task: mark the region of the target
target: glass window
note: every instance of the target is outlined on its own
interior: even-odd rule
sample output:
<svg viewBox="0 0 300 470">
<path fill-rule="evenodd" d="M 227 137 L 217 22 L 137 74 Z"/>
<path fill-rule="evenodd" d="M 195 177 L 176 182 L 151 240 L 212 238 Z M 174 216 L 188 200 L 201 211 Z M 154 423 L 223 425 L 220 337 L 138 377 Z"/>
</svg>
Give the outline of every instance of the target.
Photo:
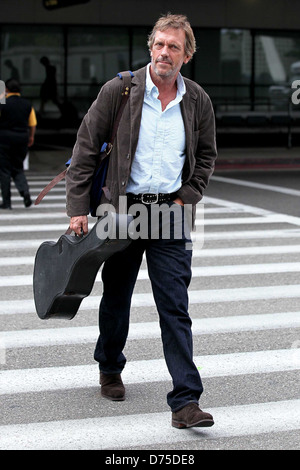
<svg viewBox="0 0 300 470">
<path fill-rule="evenodd" d="M 235 109 L 237 107 L 249 106 L 250 95 L 249 90 L 249 86 L 251 79 L 251 35 L 249 30 L 233 29 L 200 29 L 195 32 L 197 47 L 197 52 L 194 59 L 195 63 L 195 79 L 208 93 L 219 110 Z"/>
<path fill-rule="evenodd" d="M 48 58 L 50 62 L 55 68 L 55 72 L 52 77 L 56 76 L 58 87 L 58 94 L 62 100 L 62 84 L 64 80 L 64 53 L 62 28 L 54 26 L 37 26 L 31 25 L 30 27 L 26 26 L 3 26 L 1 37 L 1 79 L 6 80 L 12 77 L 17 78 L 21 83 L 23 95 L 31 99 L 37 111 L 41 110 L 41 102 L 40 97 L 43 93 L 44 102 L 43 111 L 47 111 L 56 113 L 59 112 L 56 104 L 52 102 L 53 95 L 51 86 L 49 97 L 47 94 L 47 89 L 44 87 L 42 92 L 42 85 L 46 78 L 46 68 L 40 61 L 43 56 Z"/>
<path fill-rule="evenodd" d="M 77 109 L 80 115 L 84 114 L 97 95 L 101 86 L 107 81 L 115 77 L 118 72 L 129 69 L 129 37 L 127 28 L 119 27 L 92 27 L 70 27 L 68 35 L 68 56 L 67 69 L 68 97 L 69 99 Z"/>
<path fill-rule="evenodd" d="M 269 109 L 282 109 L 287 108 L 290 100 L 291 86 L 292 81 L 300 78 L 300 33 L 290 32 L 263 32 L 255 34 L 255 96 L 256 102 L 265 103 Z"/>
<path fill-rule="evenodd" d="M 31 58 L 28 58 L 24 57 L 22 67 L 22 76 L 24 81 L 27 81 L 32 79 L 32 63 Z"/>
<path fill-rule="evenodd" d="M 74 122 L 77 126 L 77 117 L 81 119 L 97 95 L 101 86 L 121 71 L 130 69 L 135 70 L 147 64 L 150 60 L 147 42 L 152 27 L 140 26 L 107 26 L 13 25 L 3 24 L 0 29 L 0 79 L 4 81 L 11 77 L 18 78 L 22 87 L 22 94 L 31 100 L 36 110 L 46 117 L 45 121 L 60 118 L 60 124 L 69 125 L 71 117 L 75 116 Z M 268 111 L 285 110 L 290 106 L 291 82 L 300 79 L 300 31 L 272 31 L 225 28 L 194 28 L 197 46 L 197 51 L 191 62 L 181 68 L 182 74 L 198 82 L 209 94 L 216 110 L 221 115 L 229 111 Z"/>
<path fill-rule="evenodd" d="M 132 70 L 136 70 L 146 65 L 151 61 L 150 56 L 147 44 L 149 34 L 150 34 L 151 30 L 146 29 L 148 28 L 134 27 L 132 33 Z"/>
<path fill-rule="evenodd" d="M 91 72 L 91 67 L 90 58 L 85 58 L 84 56 L 81 60 L 81 78 L 87 80 L 91 79 L 90 78 Z"/>
</svg>

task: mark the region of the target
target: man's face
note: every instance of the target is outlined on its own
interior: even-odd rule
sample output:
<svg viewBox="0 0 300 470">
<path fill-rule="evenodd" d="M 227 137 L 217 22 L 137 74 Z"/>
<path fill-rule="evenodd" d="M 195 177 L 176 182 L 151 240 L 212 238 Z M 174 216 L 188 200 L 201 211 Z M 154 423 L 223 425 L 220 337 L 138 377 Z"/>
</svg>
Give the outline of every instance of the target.
<svg viewBox="0 0 300 470">
<path fill-rule="evenodd" d="M 151 65 L 154 72 L 160 77 L 176 77 L 183 64 L 186 64 L 191 58 L 185 54 L 185 32 L 181 29 L 170 28 L 164 31 L 156 31 L 155 38 L 151 51 Z"/>
</svg>

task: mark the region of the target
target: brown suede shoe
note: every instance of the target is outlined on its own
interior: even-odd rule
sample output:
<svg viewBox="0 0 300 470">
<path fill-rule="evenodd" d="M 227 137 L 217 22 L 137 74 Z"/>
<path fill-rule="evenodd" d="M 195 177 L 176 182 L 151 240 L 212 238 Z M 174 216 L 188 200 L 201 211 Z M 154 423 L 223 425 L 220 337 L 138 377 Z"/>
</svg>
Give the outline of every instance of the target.
<svg viewBox="0 0 300 470">
<path fill-rule="evenodd" d="M 120 374 L 103 374 L 101 371 L 100 373 L 101 395 L 105 398 L 109 399 L 113 401 L 121 401 L 125 400 L 125 388 L 122 381 Z"/>
<path fill-rule="evenodd" d="M 202 411 L 196 403 L 190 403 L 185 406 L 177 412 L 172 412 L 172 426 L 178 428 L 203 427 L 208 427 L 213 426 L 214 423 L 212 415 L 208 413 Z"/>
</svg>

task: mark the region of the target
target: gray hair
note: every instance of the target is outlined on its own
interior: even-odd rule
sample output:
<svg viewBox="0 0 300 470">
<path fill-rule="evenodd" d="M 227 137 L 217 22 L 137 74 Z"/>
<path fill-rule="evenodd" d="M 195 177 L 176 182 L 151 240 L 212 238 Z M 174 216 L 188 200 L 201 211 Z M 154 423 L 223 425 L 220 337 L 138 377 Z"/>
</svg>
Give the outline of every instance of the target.
<svg viewBox="0 0 300 470">
<path fill-rule="evenodd" d="M 157 31 L 164 31 L 170 28 L 181 29 L 185 31 L 185 52 L 187 56 L 192 57 L 196 50 L 196 43 L 193 31 L 190 24 L 185 15 L 175 15 L 168 13 L 160 17 L 154 26 L 152 31 L 148 38 L 148 47 L 150 51 L 154 43 L 155 35 Z"/>
</svg>

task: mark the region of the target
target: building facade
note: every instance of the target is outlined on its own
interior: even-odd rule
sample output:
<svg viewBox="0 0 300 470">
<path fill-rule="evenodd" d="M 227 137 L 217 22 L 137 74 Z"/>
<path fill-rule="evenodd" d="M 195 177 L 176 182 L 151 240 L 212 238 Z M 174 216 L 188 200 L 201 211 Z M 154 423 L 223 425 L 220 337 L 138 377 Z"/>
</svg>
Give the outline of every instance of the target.
<svg viewBox="0 0 300 470">
<path fill-rule="evenodd" d="M 46 115 L 55 117 L 61 112 L 52 96 L 41 98 L 43 84 L 46 80 L 47 70 L 40 58 L 47 57 L 52 68 L 52 74 L 47 80 L 56 79 L 59 104 L 68 103 L 79 117 L 83 115 L 96 96 L 102 84 L 115 76 L 117 72 L 128 69 L 133 70 L 148 63 L 147 37 L 160 14 L 168 12 L 186 14 L 194 29 L 197 45 L 197 52 L 191 62 L 182 69 L 183 74 L 199 83 L 210 95 L 217 113 L 252 111 L 274 111 L 284 109 L 288 106 L 292 80 L 300 78 L 300 33 L 298 24 L 300 5 L 299 0 L 210 0 L 160 1 L 116 0 L 112 3 L 99 0 L 87 0 L 79 4 L 62 8 L 48 9 L 60 0 L 0 0 L 0 79 L 5 80 L 13 76 L 19 79 L 22 85 L 23 95 L 31 99 L 36 109 Z"/>
</svg>

